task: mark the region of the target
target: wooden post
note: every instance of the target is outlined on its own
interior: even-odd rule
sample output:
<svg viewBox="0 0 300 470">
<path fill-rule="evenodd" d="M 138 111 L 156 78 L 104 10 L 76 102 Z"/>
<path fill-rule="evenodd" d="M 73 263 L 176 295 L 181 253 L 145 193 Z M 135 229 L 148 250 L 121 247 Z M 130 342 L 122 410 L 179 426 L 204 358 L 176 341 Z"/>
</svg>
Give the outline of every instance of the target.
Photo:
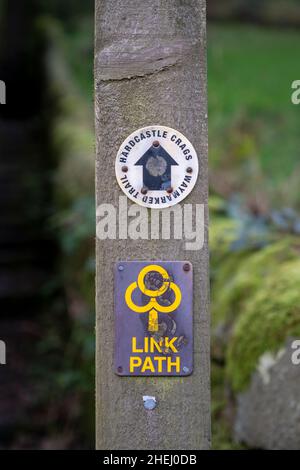
<svg viewBox="0 0 300 470">
<path fill-rule="evenodd" d="M 123 195 L 117 183 L 114 166 L 119 147 L 126 137 L 137 129 L 154 124 L 174 128 L 182 133 L 191 141 L 197 152 L 199 160 L 199 176 L 195 188 L 184 202 L 191 204 L 205 204 L 205 242 L 202 250 L 186 251 L 182 240 L 134 240 L 124 237 L 114 240 L 97 240 L 97 389 L 96 393 L 97 411 L 97 433 L 96 448 L 101 449 L 160 449 L 206 449 L 210 447 L 209 326 L 208 304 L 209 298 L 207 234 L 208 219 L 207 208 L 208 177 L 207 164 L 207 102 L 206 79 L 206 17 L 205 0 L 96 0 L 95 96 L 97 161 L 96 166 L 96 189 L 98 206 L 104 203 L 112 204 L 117 210 L 119 206 L 119 196 Z M 114 372 L 113 360 L 114 342 L 114 264 L 120 260 L 189 260 L 194 266 L 194 373 L 188 377 L 118 377 Z M 159 405 L 153 410 L 146 410 L 143 404 L 143 395 L 156 396 Z"/>
</svg>

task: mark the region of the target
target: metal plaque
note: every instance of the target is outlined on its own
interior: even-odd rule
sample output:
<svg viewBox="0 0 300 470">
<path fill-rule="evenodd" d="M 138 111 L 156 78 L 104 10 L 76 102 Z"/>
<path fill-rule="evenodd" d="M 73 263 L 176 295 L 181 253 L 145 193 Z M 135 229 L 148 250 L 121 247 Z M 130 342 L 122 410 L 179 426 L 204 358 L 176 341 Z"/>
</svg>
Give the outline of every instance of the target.
<svg viewBox="0 0 300 470">
<path fill-rule="evenodd" d="M 134 261 L 116 263 L 115 277 L 115 373 L 121 376 L 187 376 L 191 374 L 193 369 L 193 273 L 191 263 L 178 261 L 172 262 L 159 261 L 147 262 Z"/>
<path fill-rule="evenodd" d="M 132 133 L 122 144 L 117 155 L 115 168 L 117 180 L 123 192 L 133 201 L 142 206 L 160 209 L 172 206 L 182 201 L 192 190 L 197 180 L 198 172 L 198 160 L 196 152 L 193 146 L 185 136 L 176 130 L 166 127 L 157 125 L 142 128 Z"/>
</svg>

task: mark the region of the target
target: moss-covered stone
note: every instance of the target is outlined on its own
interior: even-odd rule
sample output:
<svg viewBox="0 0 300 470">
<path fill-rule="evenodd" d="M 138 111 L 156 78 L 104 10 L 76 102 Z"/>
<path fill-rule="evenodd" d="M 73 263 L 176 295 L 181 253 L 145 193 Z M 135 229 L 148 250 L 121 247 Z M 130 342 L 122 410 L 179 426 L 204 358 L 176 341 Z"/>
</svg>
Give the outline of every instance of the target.
<svg viewBox="0 0 300 470">
<path fill-rule="evenodd" d="M 286 237 L 277 242 L 268 246 L 257 252 L 242 251 L 230 254 L 224 262 L 220 264 L 212 289 L 212 311 L 213 325 L 216 326 L 231 324 L 244 310 L 244 305 L 250 297 L 254 295 L 258 289 L 262 289 L 262 281 L 277 271 L 282 263 L 297 258 L 300 250 L 300 242 L 296 238 Z"/>
<path fill-rule="evenodd" d="M 268 277 L 261 271 L 260 285 L 258 290 L 248 298 L 238 319 L 229 346 L 227 356 L 227 374 L 234 391 L 242 391 L 247 386 L 260 358 L 266 351 L 275 352 L 279 350 L 285 342 L 286 338 L 300 335 L 300 260 L 296 259 L 282 264 L 274 263 L 273 270 L 268 272 Z"/>
</svg>

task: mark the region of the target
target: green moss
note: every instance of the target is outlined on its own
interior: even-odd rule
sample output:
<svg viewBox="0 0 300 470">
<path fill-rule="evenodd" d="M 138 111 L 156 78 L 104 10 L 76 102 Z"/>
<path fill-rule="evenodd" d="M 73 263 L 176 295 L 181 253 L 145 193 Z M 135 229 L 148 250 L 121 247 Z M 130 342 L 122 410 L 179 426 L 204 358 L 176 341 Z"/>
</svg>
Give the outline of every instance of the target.
<svg viewBox="0 0 300 470">
<path fill-rule="evenodd" d="M 272 272 L 270 272 L 267 278 L 262 274 L 260 281 L 260 287 L 254 295 L 249 297 L 237 322 L 229 345 L 227 357 L 227 373 L 234 391 L 242 391 L 248 384 L 252 374 L 256 368 L 260 357 L 267 351 L 276 352 L 281 348 L 288 336 L 300 336 L 300 261 L 298 260 L 288 261 L 279 266 L 275 264 Z"/>
<path fill-rule="evenodd" d="M 232 243 L 236 240 L 237 235 L 237 231 L 239 227 L 238 221 L 224 217 L 214 216 L 212 213 L 210 220 L 209 244 L 211 256 L 212 269 L 220 266 L 223 259 L 230 251 L 230 247 Z"/>
<path fill-rule="evenodd" d="M 220 265 L 212 287 L 212 311 L 213 325 L 218 326 L 222 325 L 227 326 L 243 312 L 245 303 L 261 286 L 262 280 L 273 274 L 283 262 L 295 259 L 298 255 L 300 247 L 300 242 L 294 238 L 287 237 L 255 253 L 242 251 L 242 252 L 233 253 Z"/>
</svg>

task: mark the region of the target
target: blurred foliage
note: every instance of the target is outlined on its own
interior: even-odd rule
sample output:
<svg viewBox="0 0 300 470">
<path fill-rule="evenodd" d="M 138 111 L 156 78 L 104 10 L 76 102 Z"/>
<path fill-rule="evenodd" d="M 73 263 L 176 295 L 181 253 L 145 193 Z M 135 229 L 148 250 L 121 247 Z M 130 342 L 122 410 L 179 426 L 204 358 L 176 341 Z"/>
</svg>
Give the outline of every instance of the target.
<svg viewBox="0 0 300 470">
<path fill-rule="evenodd" d="M 81 0 L 51 0 L 51 2 L 48 0 L 36 0 L 37 3 L 42 14 L 47 14 L 60 19 L 63 23 L 65 27 L 72 26 L 73 22 L 78 24 L 83 16 L 92 15 L 94 7 L 94 0 L 85 0 L 84 2 Z"/>
<path fill-rule="evenodd" d="M 209 0 L 207 3 L 208 17 L 211 19 L 226 20 L 233 19 L 241 21 L 256 22 L 262 24 L 273 25 L 296 26 L 300 24 L 300 4 L 299 0 L 225 0 Z"/>
<path fill-rule="evenodd" d="M 69 440 L 67 446 L 72 445 L 81 448 L 93 447 L 95 406 L 94 401 L 94 361 L 95 349 L 94 326 L 95 321 L 94 292 L 95 262 L 94 253 L 95 231 L 93 120 L 93 108 L 82 91 L 79 77 L 75 81 L 73 76 L 77 72 L 72 67 L 72 56 L 68 50 L 74 46 L 68 43 L 67 37 L 72 36 L 72 27 L 65 29 L 61 21 L 48 16 L 40 16 L 39 25 L 48 38 L 48 48 L 46 62 L 51 94 L 56 104 L 56 119 L 52 126 L 52 144 L 57 157 L 57 165 L 52 177 L 55 210 L 49 218 L 49 227 L 59 243 L 60 251 L 60 264 L 58 268 L 57 279 L 53 279 L 54 284 L 59 283 L 64 289 L 64 303 L 56 306 L 51 306 L 51 322 L 47 327 L 48 335 L 41 341 L 40 350 L 47 364 L 44 378 L 40 382 L 47 385 L 44 391 L 44 403 L 53 404 L 58 398 L 58 394 L 68 416 L 66 433 Z M 55 309 L 65 313 L 69 322 L 68 332 L 63 335 L 58 330 L 59 321 L 53 321 Z M 49 388 L 49 372 L 52 373 L 53 387 Z M 60 431 L 54 427 L 50 433 L 59 435 Z M 90 39 L 92 39 L 92 18 L 90 18 Z M 88 75 L 92 76 L 92 65 Z M 91 45 L 89 62 L 91 66 Z M 56 419 L 58 426 L 60 421 Z"/>
<path fill-rule="evenodd" d="M 298 263 L 300 221 L 298 213 L 300 206 L 299 184 L 300 166 L 299 161 L 300 135 L 298 129 L 299 109 L 291 104 L 291 82 L 300 76 L 300 63 L 296 58 L 299 33 L 295 30 L 279 30 L 230 23 L 226 24 L 210 24 L 208 29 L 210 176 L 212 192 L 210 199 L 211 223 L 210 233 L 213 325 L 212 358 L 212 391 L 213 447 L 219 449 L 240 448 L 233 442 L 234 396 L 231 389 L 238 390 L 247 384 L 261 354 L 281 347 L 287 335 L 299 332 L 298 296 L 297 287 L 300 268 Z M 53 139 L 59 152 L 59 166 L 55 178 L 57 212 L 51 219 L 51 225 L 59 236 L 62 253 L 61 271 L 67 297 L 67 309 L 73 321 L 72 335 L 64 351 L 65 369 L 56 377 L 63 389 L 79 391 L 89 404 L 93 390 L 94 312 L 94 208 L 93 93 L 92 73 L 93 65 L 93 19 L 78 13 L 79 3 L 69 1 L 74 5 L 70 19 L 67 11 L 69 2 L 53 2 L 53 13 L 67 21 L 44 20 L 52 41 L 48 61 L 53 89 L 59 98 L 61 110 L 53 130 Z M 228 18 L 254 19 L 265 22 L 284 22 L 289 15 L 292 24 L 299 20 L 298 1 L 232 1 L 224 2 L 211 0 L 208 4 L 210 15 Z M 88 411 L 84 416 L 87 422 L 93 422 Z"/>
<path fill-rule="evenodd" d="M 296 259 L 298 242 L 293 235 L 298 235 L 299 216 L 293 207 L 299 209 L 298 109 L 290 104 L 290 85 L 297 76 L 299 61 L 295 61 L 295 43 L 298 33 L 291 31 L 269 31 L 257 28 L 234 25 L 222 26 L 209 25 L 209 115 L 211 188 L 228 200 L 212 195 L 210 199 L 211 219 L 210 235 L 212 290 L 212 398 L 213 448 L 235 448 L 231 438 L 234 415 L 231 390 L 232 385 L 236 391 L 246 385 L 256 367 L 259 356 L 269 349 L 280 349 L 289 333 L 298 331 L 299 315 L 294 314 L 294 330 L 285 325 L 288 315 L 288 309 L 284 309 L 282 304 L 268 303 L 274 315 L 260 316 L 259 311 L 252 310 L 252 322 L 258 315 L 260 319 L 253 327 L 251 336 L 247 342 L 249 323 L 243 321 L 247 301 L 264 289 L 263 280 L 275 275 L 279 266 L 290 259 Z M 268 326 L 273 320 L 282 333 L 276 336 L 276 330 Z M 231 344 L 232 333 L 237 321 L 237 332 Z M 296 276 L 288 289 L 296 288 L 297 280 Z M 263 301 L 268 301 L 271 294 L 269 290 Z M 269 331 L 274 335 L 267 341 Z M 215 380 L 216 370 L 219 381 Z M 277 290 L 272 295 L 277 298 Z M 256 342 L 256 333 L 260 336 Z"/>
<path fill-rule="evenodd" d="M 209 105 L 210 161 L 211 183 L 213 189 L 226 198 L 235 192 L 240 192 L 246 198 L 250 207 L 259 212 L 266 212 L 273 206 L 285 206 L 299 207 L 300 199 L 298 185 L 300 170 L 298 154 L 300 146 L 299 121 L 299 109 L 291 104 L 291 84 L 300 74 L 300 61 L 296 60 L 297 52 L 295 45 L 299 39 L 299 33 L 295 31 L 274 31 L 248 26 L 230 25 L 222 26 L 208 25 Z"/>
</svg>

